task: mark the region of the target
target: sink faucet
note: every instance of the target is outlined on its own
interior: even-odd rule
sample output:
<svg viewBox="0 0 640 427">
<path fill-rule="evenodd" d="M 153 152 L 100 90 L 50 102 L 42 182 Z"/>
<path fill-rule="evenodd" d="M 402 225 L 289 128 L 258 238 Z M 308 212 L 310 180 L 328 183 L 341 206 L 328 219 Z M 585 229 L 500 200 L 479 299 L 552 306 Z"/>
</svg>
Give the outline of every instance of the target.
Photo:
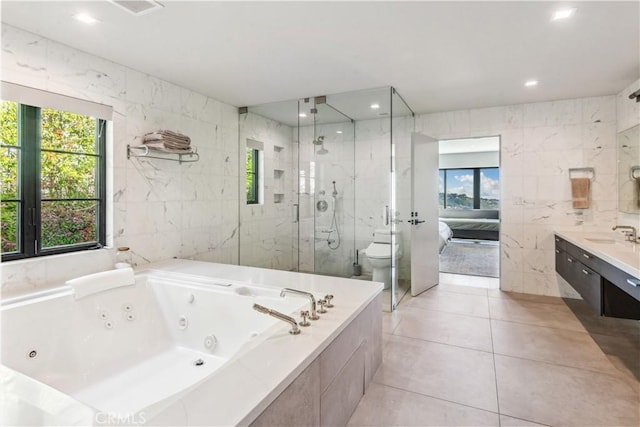
<svg viewBox="0 0 640 427">
<path fill-rule="evenodd" d="M 637 240 L 637 232 L 636 228 L 632 226 L 622 225 L 617 225 L 612 228 L 613 231 L 620 229 L 631 230 L 623 232 L 626 236 L 628 241 L 635 242 L 633 243 L 638 243 Z"/>
<path fill-rule="evenodd" d="M 288 293 L 290 293 L 305 296 L 309 298 L 311 305 L 311 314 L 309 318 L 312 320 L 318 320 L 319 316 L 317 315 L 316 306 L 316 302 L 315 298 L 312 293 L 298 290 L 290 288 L 283 288 L 279 296 L 284 297 Z"/>
</svg>

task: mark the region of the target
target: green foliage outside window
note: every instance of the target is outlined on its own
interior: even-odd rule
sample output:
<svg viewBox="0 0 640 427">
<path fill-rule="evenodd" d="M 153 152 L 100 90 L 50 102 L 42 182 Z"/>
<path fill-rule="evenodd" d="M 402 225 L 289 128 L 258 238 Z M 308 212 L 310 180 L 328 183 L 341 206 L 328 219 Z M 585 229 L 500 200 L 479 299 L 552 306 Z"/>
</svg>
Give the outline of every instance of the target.
<svg viewBox="0 0 640 427">
<path fill-rule="evenodd" d="M 246 148 L 246 194 L 247 204 L 255 204 L 259 203 L 259 191 L 258 174 L 259 154 L 259 150 L 250 148 Z"/>
<path fill-rule="evenodd" d="M 3 254 L 20 252 L 20 227 L 23 223 L 21 210 L 29 196 L 25 196 L 30 189 L 22 189 L 21 174 L 25 173 L 39 177 L 39 181 L 33 178 L 35 195 L 39 190 L 41 202 L 38 207 L 40 223 L 40 244 L 42 249 L 96 242 L 100 242 L 98 217 L 100 209 L 99 173 L 101 160 L 97 134 L 99 124 L 104 122 L 91 117 L 73 113 L 42 108 L 27 107 L 38 111 L 39 121 L 35 121 L 33 135 L 40 134 L 40 151 L 37 147 L 34 136 L 28 141 L 19 141 L 20 117 L 20 106 L 13 102 L 1 101 L 0 106 L 0 142 L 2 146 L 0 160 L 2 175 L 1 248 Z M 22 163 L 21 157 L 26 155 L 27 150 L 35 152 L 33 165 Z"/>
</svg>

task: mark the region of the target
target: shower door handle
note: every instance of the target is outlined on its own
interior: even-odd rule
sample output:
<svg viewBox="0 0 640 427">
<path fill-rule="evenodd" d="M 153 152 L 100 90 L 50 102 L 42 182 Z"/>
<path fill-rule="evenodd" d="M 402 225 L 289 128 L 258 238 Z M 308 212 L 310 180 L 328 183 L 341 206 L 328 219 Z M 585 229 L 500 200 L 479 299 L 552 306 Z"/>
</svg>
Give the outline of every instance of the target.
<svg viewBox="0 0 640 427">
<path fill-rule="evenodd" d="M 293 223 L 298 223 L 299 221 L 299 216 L 300 212 L 299 208 L 299 204 L 294 204 L 294 219 Z"/>
<path fill-rule="evenodd" d="M 409 223 L 412 225 L 417 225 L 425 222 L 427 221 L 423 220 L 414 219 L 409 221 Z"/>
<path fill-rule="evenodd" d="M 387 205 L 385 205 L 385 226 L 388 226 L 390 221 L 390 217 L 389 206 Z"/>
</svg>

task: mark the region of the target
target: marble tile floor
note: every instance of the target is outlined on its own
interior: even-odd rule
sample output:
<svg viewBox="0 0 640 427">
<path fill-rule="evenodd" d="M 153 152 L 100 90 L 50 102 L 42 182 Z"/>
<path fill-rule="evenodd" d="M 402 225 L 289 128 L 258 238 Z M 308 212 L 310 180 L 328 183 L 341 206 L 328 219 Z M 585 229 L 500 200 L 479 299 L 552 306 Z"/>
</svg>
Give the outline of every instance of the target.
<svg viewBox="0 0 640 427">
<path fill-rule="evenodd" d="M 442 284 L 416 297 L 405 296 L 394 313 L 383 313 L 384 353 L 383 362 L 369 388 L 349 421 L 349 426 L 534 426 L 538 425 L 613 426 L 640 426 L 640 389 L 638 379 L 604 352 L 575 314 L 561 298 L 510 293 L 492 289 Z M 616 328 L 633 337 L 638 330 L 638 324 L 612 322 Z M 611 327 L 600 324 L 599 333 L 614 341 L 616 334 L 606 335 Z M 640 358 L 637 347 L 626 348 L 629 358 Z"/>
</svg>

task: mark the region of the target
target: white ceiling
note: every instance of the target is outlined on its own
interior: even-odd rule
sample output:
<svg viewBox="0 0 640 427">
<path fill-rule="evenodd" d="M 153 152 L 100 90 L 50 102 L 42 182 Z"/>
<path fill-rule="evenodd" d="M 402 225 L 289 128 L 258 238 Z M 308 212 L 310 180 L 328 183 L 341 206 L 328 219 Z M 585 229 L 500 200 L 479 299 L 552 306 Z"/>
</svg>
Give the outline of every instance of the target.
<svg viewBox="0 0 640 427">
<path fill-rule="evenodd" d="M 66 1 L 22 2 L 3 0 L 1 4 L 3 22 L 162 78 L 236 106 L 250 105 L 392 85 L 416 113 L 433 112 L 551 100 L 615 94 L 640 76 L 640 2 L 520 2 L 220 2 L 162 1 L 165 7 L 149 14 L 136 17 L 106 1 Z M 577 12 L 571 20 L 551 22 L 550 17 L 555 8 L 569 5 L 577 6 Z M 88 12 L 101 21 L 89 27 L 71 19 L 79 11 Z M 533 77 L 541 81 L 536 88 L 524 88 L 523 82 Z"/>
</svg>

